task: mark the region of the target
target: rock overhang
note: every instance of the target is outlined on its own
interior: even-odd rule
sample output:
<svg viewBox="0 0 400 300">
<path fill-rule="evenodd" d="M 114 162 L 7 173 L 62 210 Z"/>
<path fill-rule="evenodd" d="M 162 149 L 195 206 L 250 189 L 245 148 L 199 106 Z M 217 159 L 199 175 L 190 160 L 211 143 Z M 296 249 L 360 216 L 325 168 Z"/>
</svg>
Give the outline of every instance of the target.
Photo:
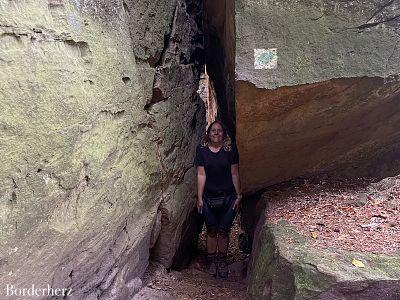
<svg viewBox="0 0 400 300">
<path fill-rule="evenodd" d="M 349 176 L 389 176 L 398 173 L 399 136 L 396 129 L 399 124 L 400 97 L 399 93 L 400 51 L 398 47 L 400 40 L 397 13 L 400 5 L 393 2 L 381 6 L 373 1 L 344 3 L 337 1 L 249 1 L 236 1 L 236 114 L 237 138 L 241 161 L 244 186 L 246 191 L 253 192 L 271 184 L 304 175 L 341 170 Z M 377 165 L 386 165 L 381 170 Z"/>
</svg>

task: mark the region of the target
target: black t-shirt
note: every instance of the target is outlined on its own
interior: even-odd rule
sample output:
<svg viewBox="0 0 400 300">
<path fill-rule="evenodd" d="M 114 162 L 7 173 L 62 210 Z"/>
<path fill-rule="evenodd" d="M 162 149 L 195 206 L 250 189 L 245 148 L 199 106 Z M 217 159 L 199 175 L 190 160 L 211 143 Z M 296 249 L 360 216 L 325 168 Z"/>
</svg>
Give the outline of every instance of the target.
<svg viewBox="0 0 400 300">
<path fill-rule="evenodd" d="M 233 144 L 230 151 L 226 151 L 222 148 L 216 153 L 211 151 L 208 146 L 198 146 L 196 150 L 196 154 L 195 163 L 196 166 L 204 166 L 206 175 L 206 180 L 204 192 L 209 193 L 216 193 L 220 192 L 231 193 L 235 192 L 235 190 L 232 179 L 231 170 L 231 165 L 240 163 L 239 161 L 237 149 Z"/>
</svg>

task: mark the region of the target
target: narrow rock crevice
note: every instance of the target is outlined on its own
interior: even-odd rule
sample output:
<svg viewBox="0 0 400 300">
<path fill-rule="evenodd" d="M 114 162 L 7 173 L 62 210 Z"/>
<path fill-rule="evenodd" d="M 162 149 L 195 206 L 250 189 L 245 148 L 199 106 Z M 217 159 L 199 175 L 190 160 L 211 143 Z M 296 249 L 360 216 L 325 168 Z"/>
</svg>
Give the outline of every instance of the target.
<svg viewBox="0 0 400 300">
<path fill-rule="evenodd" d="M 226 0 L 220 1 L 205 0 L 204 5 L 204 24 L 206 33 L 205 37 L 206 61 L 207 71 L 214 84 L 215 91 L 218 104 L 218 118 L 222 120 L 227 126 L 231 134 L 233 139 L 235 139 L 236 129 L 235 92 L 235 1 Z"/>
<path fill-rule="evenodd" d="M 366 23 L 367 24 L 373 19 L 386 8 L 392 5 L 396 0 L 391 0 L 389 1 L 378 8 L 372 15 L 368 20 Z"/>
<path fill-rule="evenodd" d="M 38 1 L 3 1 L 0 6 L 1 80 L 0 138 L 2 142 L 1 207 L 1 283 L 23 288 L 29 283 L 39 287 L 72 288 L 74 299 L 130 299 L 145 285 L 143 275 L 150 265 L 159 264 L 164 275 L 175 281 L 173 287 L 181 288 L 182 276 L 190 279 L 196 296 L 212 295 L 215 283 L 222 294 L 213 296 L 245 298 L 246 289 L 243 275 L 253 246 L 249 276 L 250 291 L 255 297 L 276 299 L 313 298 L 329 299 L 335 294 L 346 295 L 348 288 L 363 296 L 374 297 L 374 289 L 382 293 L 389 290 L 390 279 L 397 279 L 394 288 L 398 290 L 398 270 L 392 267 L 394 260 L 376 274 L 393 272 L 377 286 L 368 280 L 353 284 L 346 282 L 330 285 L 333 278 L 341 278 L 342 274 L 325 276 L 320 265 L 335 256 L 331 252 L 318 261 L 319 252 L 306 261 L 301 260 L 314 249 L 295 234 L 293 240 L 281 240 L 290 231 L 285 227 L 263 227 L 267 201 L 261 197 L 269 186 L 297 177 L 325 175 L 343 177 L 374 176 L 380 178 L 398 173 L 400 166 L 399 54 L 398 1 L 301 1 L 275 1 L 227 0 L 109 0 L 72 1 L 50 0 L 45 3 Z M 204 273 L 205 259 L 203 222 L 196 210 L 196 170 L 193 164 L 196 148 L 208 124 L 217 117 L 226 124 L 239 149 L 242 186 L 245 194 L 239 228 L 234 225 L 230 252 L 238 253 L 237 236 L 245 256 L 230 256 L 232 282 L 216 280 Z M 343 269 L 362 274 L 367 269 L 354 269 L 343 252 Z M 200 95 L 208 88 L 207 115 Z M 391 194 L 390 204 L 396 205 L 397 194 Z M 290 254 L 294 242 L 300 253 Z"/>
<path fill-rule="evenodd" d="M 210 102 L 206 104 L 210 110 L 207 122 L 214 118 L 218 110 L 218 118 L 222 119 L 228 126 L 233 138 L 235 133 L 234 72 L 234 45 L 235 41 L 234 22 L 234 3 L 230 1 L 215 2 L 211 1 L 197 2 L 187 0 L 180 3 L 186 8 L 186 13 L 190 13 L 198 27 L 203 28 L 204 32 L 193 35 L 190 42 L 194 48 L 190 55 L 181 51 L 176 41 L 180 41 L 172 28 L 169 46 L 164 56 L 161 63 L 157 68 L 153 87 L 153 98 L 146 106 L 147 111 L 155 104 L 169 100 L 171 90 L 165 90 L 164 84 L 166 71 L 170 72 L 173 66 L 174 56 L 179 58 L 178 64 L 182 66 L 194 64 L 199 72 L 204 63 L 208 71 L 207 75 L 203 69 L 203 75 L 209 76 L 209 80 L 200 84 L 207 84 L 203 88 L 210 89 L 207 96 L 212 98 Z M 159 252 L 165 252 L 169 249 L 161 249 L 162 244 L 167 243 L 161 235 L 160 241 L 156 245 L 153 256 L 156 260 L 173 269 L 181 269 L 188 265 L 197 254 L 198 238 L 201 230 L 197 211 L 193 208 L 180 216 L 180 226 L 184 229 L 181 234 L 180 243 L 172 259 L 165 259 Z M 169 219 L 171 213 L 165 200 L 172 201 L 166 198 L 161 204 L 163 208 L 162 211 L 161 232 L 174 225 L 178 221 Z M 179 185 L 184 183 L 183 178 L 186 178 L 189 169 L 183 172 L 170 172 L 164 177 L 173 179 L 164 186 L 168 186 L 172 183 Z M 173 141 L 171 145 L 163 154 L 167 159 L 177 148 L 177 141 Z M 191 127 L 195 128 L 197 123 L 204 120 L 198 120 L 197 114 L 191 117 Z M 181 18 L 177 10 L 175 20 Z M 191 202 L 195 205 L 195 194 Z M 179 87 L 188 85 L 180 82 Z M 195 192 L 194 187 L 191 186 L 191 193 Z M 214 103 L 215 99 L 218 103 Z"/>
<path fill-rule="evenodd" d="M 202 21 L 204 28 L 204 52 L 201 47 L 202 35 L 195 35 L 192 40 L 196 47 L 190 59 L 186 56 L 180 55 L 179 64 L 190 64 L 192 60 L 197 63 L 203 61 L 200 57 L 205 55 L 205 65 L 203 69 L 198 92 L 205 103 L 207 119 L 205 120 L 208 124 L 217 117 L 227 124 L 233 139 L 235 132 L 234 67 L 234 46 L 235 42 L 234 21 L 234 3 L 230 1 L 224 1 L 216 3 L 211 1 L 205 1 L 202 7 L 197 7 L 196 11 L 203 9 L 204 16 Z M 203 260 L 203 251 L 197 247 L 204 242 L 199 240 L 204 221 L 195 208 L 195 186 L 190 186 L 192 197 L 192 209 L 181 212 L 179 221 L 172 217 L 171 204 L 171 198 L 167 197 L 161 201 L 161 231 L 159 239 L 152 251 L 151 258 L 165 266 L 170 270 L 177 270 L 185 272 L 186 268 Z M 179 245 L 172 258 L 167 256 L 171 242 L 165 238 L 176 239 L 170 235 L 166 235 L 165 231 L 170 230 L 177 225 L 182 228 Z M 183 173 L 168 173 L 165 178 L 177 178 L 170 182 L 184 185 L 187 177 L 194 172 L 192 167 Z M 234 279 L 239 281 L 243 279 L 242 274 L 247 265 L 246 259 L 238 261 L 230 261 L 236 266 L 240 279 Z M 242 218 L 242 223 L 251 230 L 255 225 L 252 213 L 249 208 L 247 215 Z M 240 255 L 237 246 L 237 239 L 238 235 L 234 235 L 231 248 L 231 255 L 237 259 Z M 169 101 L 161 88 L 154 88 L 153 100 L 155 95 L 161 100 L 153 104 L 163 101 Z M 172 144 L 163 154 L 166 160 L 177 148 L 177 141 L 173 140 Z M 246 241 L 240 247 L 249 254 L 251 247 L 252 237 L 247 237 Z M 191 119 L 191 127 L 195 128 L 199 121 L 197 113 Z M 191 3 L 186 6 L 186 11 L 193 11 L 194 5 Z M 171 62 L 166 57 L 164 62 Z M 162 70 L 160 65 L 156 71 Z M 253 204 L 257 202 L 247 199 Z M 235 231 L 239 230 L 235 226 Z M 197 20 L 197 24 L 201 23 Z"/>
</svg>

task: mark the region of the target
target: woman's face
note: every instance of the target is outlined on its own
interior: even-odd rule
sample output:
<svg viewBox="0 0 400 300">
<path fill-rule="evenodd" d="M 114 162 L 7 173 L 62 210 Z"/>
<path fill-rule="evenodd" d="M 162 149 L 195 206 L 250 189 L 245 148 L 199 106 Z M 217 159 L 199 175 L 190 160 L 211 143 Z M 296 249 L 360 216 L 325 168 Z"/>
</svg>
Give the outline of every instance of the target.
<svg viewBox="0 0 400 300">
<path fill-rule="evenodd" d="M 223 138 L 223 131 L 222 126 L 218 123 L 214 123 L 216 124 L 213 124 L 210 131 L 210 136 L 209 134 L 210 140 L 214 143 L 218 143 L 222 142 Z"/>
</svg>

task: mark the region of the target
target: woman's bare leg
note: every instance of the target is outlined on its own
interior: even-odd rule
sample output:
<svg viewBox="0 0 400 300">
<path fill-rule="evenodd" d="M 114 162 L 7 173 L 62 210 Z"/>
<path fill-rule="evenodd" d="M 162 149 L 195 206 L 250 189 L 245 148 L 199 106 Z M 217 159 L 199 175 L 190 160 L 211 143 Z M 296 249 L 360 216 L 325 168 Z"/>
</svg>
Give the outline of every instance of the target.
<svg viewBox="0 0 400 300">
<path fill-rule="evenodd" d="M 210 275 L 216 276 L 217 274 L 217 250 L 218 246 L 217 230 L 212 228 L 208 228 L 207 231 L 206 243 L 207 245 L 207 270 Z"/>
<path fill-rule="evenodd" d="M 218 261 L 217 265 L 218 269 L 218 275 L 223 278 L 226 278 L 228 275 L 228 268 L 226 260 L 229 242 L 229 232 L 222 230 L 220 230 L 218 234 Z"/>
<path fill-rule="evenodd" d="M 217 251 L 218 239 L 216 235 L 213 236 L 209 234 L 208 233 L 206 239 L 207 249 L 207 253 L 212 254 L 216 253 Z"/>
<path fill-rule="evenodd" d="M 217 242 L 218 248 L 218 252 L 223 253 L 227 253 L 229 244 L 229 234 L 223 234 L 219 233 L 218 236 Z"/>
</svg>

